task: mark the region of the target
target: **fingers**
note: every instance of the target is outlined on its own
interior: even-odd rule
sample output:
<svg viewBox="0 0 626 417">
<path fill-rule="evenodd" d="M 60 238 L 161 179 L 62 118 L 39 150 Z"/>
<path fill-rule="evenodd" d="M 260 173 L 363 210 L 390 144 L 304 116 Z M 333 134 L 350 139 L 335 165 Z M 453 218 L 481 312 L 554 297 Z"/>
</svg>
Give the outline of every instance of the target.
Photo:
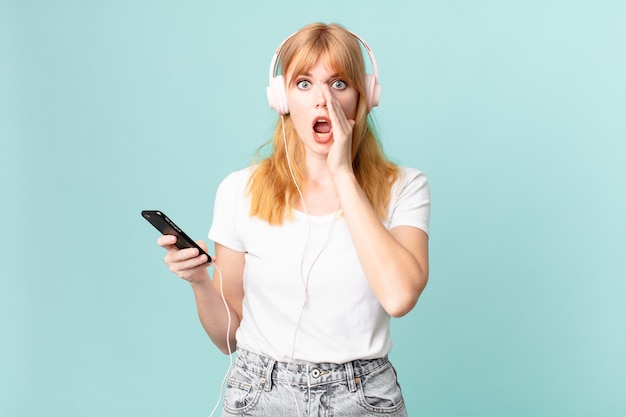
<svg viewBox="0 0 626 417">
<path fill-rule="evenodd" d="M 206 243 L 202 240 L 199 240 L 195 242 L 206 252 L 208 252 L 208 247 Z"/>
<path fill-rule="evenodd" d="M 157 239 L 158 245 L 166 249 L 167 251 L 164 261 L 171 271 L 183 279 L 190 281 L 196 274 L 200 270 L 205 269 L 208 259 L 206 255 L 200 255 L 197 248 L 178 249 L 175 245 L 177 238 L 171 235 L 163 235 Z M 207 249 L 206 243 L 202 241 L 195 242 L 206 251 Z"/>
<path fill-rule="evenodd" d="M 354 124 L 354 120 L 348 120 L 339 101 L 333 96 L 328 85 L 323 85 L 321 89 L 325 98 L 331 125 L 332 125 L 332 134 L 333 142 L 330 147 L 327 159 L 328 167 L 332 175 L 348 172 L 352 170 L 352 154 L 351 150 L 352 142 L 352 133 Z"/>
<path fill-rule="evenodd" d="M 167 263 L 176 262 L 181 262 L 198 257 L 199 253 L 198 248 L 192 248 L 180 249 L 175 246 L 177 240 L 176 236 L 170 235 L 164 235 L 159 237 L 157 241 L 158 245 L 164 248 L 168 251 L 165 258 Z M 206 243 L 200 240 L 196 242 L 203 250 L 207 251 Z M 202 254 L 201 258 L 206 262 L 207 260 L 206 256 Z"/>
<path fill-rule="evenodd" d="M 160 246 L 166 248 L 169 246 L 174 246 L 177 240 L 176 236 L 170 235 L 163 235 L 158 238 L 157 243 Z"/>
<path fill-rule="evenodd" d="M 321 88 L 322 89 L 322 93 L 325 99 L 329 112 L 330 118 L 331 116 L 331 121 L 338 121 L 342 115 L 345 120 L 345 115 L 341 107 L 331 92 L 329 86 L 324 83 Z"/>
<path fill-rule="evenodd" d="M 179 249 L 175 247 L 172 248 L 168 249 L 165 259 L 166 263 L 184 263 L 190 260 L 194 260 L 197 258 L 203 258 L 206 263 L 206 255 L 199 256 L 199 252 L 198 249 L 194 248 Z"/>
<path fill-rule="evenodd" d="M 174 273 L 185 279 L 189 276 L 189 273 L 193 272 L 197 268 L 206 266 L 207 259 L 206 255 L 197 256 L 197 249 L 195 255 L 190 256 L 186 256 L 186 253 L 180 253 L 189 251 L 186 249 L 180 251 L 174 255 L 169 254 L 164 259 L 170 270 Z"/>
<path fill-rule="evenodd" d="M 190 282 L 197 281 L 203 277 L 208 276 L 207 272 L 207 259 L 206 255 L 198 255 L 197 249 L 184 249 L 176 251 L 173 250 L 168 252 L 164 259 L 170 270 L 172 272 L 183 279 Z"/>
<path fill-rule="evenodd" d="M 334 135 L 337 133 L 348 135 L 351 133 L 354 122 L 353 120 L 348 120 L 340 104 L 331 92 L 328 85 L 324 84 L 321 89 L 326 102 L 333 129 Z"/>
</svg>

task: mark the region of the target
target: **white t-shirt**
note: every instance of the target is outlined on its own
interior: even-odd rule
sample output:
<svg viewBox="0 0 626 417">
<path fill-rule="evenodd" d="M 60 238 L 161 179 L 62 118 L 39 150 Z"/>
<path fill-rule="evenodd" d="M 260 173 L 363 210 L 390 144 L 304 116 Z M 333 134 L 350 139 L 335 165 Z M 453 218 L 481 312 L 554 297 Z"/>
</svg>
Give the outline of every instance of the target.
<svg viewBox="0 0 626 417">
<path fill-rule="evenodd" d="M 296 210 L 292 221 L 288 220 L 277 226 L 255 217 L 249 217 L 250 199 L 247 193 L 247 182 L 254 166 L 232 173 L 221 182 L 216 195 L 213 221 L 209 234 L 209 239 L 231 249 L 246 253 L 243 281 L 244 291 L 242 320 L 236 334 L 237 346 L 285 362 L 321 362 L 342 363 L 358 359 L 371 359 L 384 356 L 391 350 L 390 319 L 372 292 L 359 262 L 345 221 L 341 213 L 319 216 L 312 216 Z M 430 194 L 426 176 L 420 171 L 410 168 L 401 168 L 401 174 L 394 186 L 385 227 L 389 229 L 402 225 L 414 226 L 428 232 L 430 205 Z"/>
</svg>

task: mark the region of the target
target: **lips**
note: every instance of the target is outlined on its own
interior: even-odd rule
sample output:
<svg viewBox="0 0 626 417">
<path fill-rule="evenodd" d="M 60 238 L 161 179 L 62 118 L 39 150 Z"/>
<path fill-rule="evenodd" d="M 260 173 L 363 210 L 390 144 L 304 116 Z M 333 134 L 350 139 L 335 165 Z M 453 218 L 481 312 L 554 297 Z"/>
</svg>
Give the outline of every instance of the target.
<svg viewBox="0 0 626 417">
<path fill-rule="evenodd" d="M 318 118 L 314 123 L 314 124 L 313 128 L 316 133 L 323 134 L 328 134 L 332 130 L 332 126 L 328 120 L 323 118 Z"/>
<path fill-rule="evenodd" d="M 317 142 L 322 143 L 326 143 L 331 139 L 332 135 L 332 126 L 328 118 L 320 117 L 314 120 L 313 125 L 314 137 Z"/>
</svg>

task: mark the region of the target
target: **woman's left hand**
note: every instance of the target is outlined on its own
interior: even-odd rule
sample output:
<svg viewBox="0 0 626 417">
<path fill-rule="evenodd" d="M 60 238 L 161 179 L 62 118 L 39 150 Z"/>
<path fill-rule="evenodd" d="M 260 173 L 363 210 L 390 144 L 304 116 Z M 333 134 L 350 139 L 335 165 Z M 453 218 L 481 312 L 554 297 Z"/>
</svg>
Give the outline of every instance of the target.
<svg viewBox="0 0 626 417">
<path fill-rule="evenodd" d="M 323 85 L 322 91 L 325 98 L 330 120 L 332 126 L 333 142 L 330 148 L 327 158 L 328 169 L 333 176 L 347 172 L 352 173 L 352 133 L 355 120 L 348 120 L 340 104 L 334 97 L 327 85 Z"/>
</svg>

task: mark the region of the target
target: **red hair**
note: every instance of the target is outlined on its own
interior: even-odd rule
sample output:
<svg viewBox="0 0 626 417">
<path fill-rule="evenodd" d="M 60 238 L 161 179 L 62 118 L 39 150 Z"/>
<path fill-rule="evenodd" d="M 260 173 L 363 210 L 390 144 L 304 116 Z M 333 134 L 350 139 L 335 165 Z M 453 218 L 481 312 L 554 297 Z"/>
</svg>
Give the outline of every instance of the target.
<svg viewBox="0 0 626 417">
<path fill-rule="evenodd" d="M 316 23 L 304 27 L 285 42 L 281 52 L 281 66 L 288 88 L 294 74 L 304 73 L 314 66 L 320 57 L 325 57 L 332 68 L 357 90 L 359 97 L 352 137 L 352 165 L 357 180 L 377 214 L 382 220 L 386 217 L 390 196 L 390 190 L 398 175 L 398 167 L 386 158 L 369 122 L 365 92 L 365 67 L 360 42 L 352 33 L 339 25 Z M 277 123 L 272 139 L 266 145 L 272 145 L 272 153 L 260 161 L 248 184 L 251 197 L 250 215 L 266 220 L 271 224 L 280 224 L 292 214 L 291 210 L 300 198 L 290 173 L 284 141 L 288 144 L 289 157 L 297 183 L 304 187 L 306 176 L 304 163 L 305 149 L 288 114 Z"/>
</svg>

